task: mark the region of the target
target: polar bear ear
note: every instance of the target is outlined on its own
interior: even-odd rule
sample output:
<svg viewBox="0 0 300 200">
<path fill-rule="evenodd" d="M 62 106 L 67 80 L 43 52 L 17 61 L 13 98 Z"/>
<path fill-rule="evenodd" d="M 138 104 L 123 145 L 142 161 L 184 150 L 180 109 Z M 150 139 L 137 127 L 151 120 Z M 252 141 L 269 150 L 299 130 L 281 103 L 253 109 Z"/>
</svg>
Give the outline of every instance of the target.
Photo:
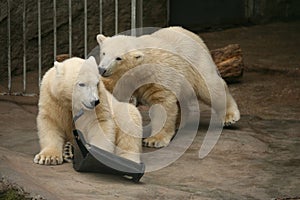
<svg viewBox="0 0 300 200">
<path fill-rule="evenodd" d="M 107 37 L 102 34 L 98 34 L 96 38 L 99 45 L 101 45 L 103 42 Z"/>
<path fill-rule="evenodd" d="M 95 74 L 98 74 L 98 66 L 94 57 L 92 56 L 90 56 L 85 62 L 83 65 L 84 66 L 86 66 L 93 70 Z"/>
<path fill-rule="evenodd" d="M 56 61 L 54 63 L 54 66 L 56 70 L 56 74 L 59 75 L 57 74 L 62 74 L 63 72 L 63 65 L 62 67 L 63 63 Z"/>
<path fill-rule="evenodd" d="M 97 66 L 97 64 L 94 56 L 90 56 L 86 61 L 88 64 Z"/>
<path fill-rule="evenodd" d="M 136 50 L 138 51 L 133 51 L 130 53 L 132 57 L 133 59 L 134 57 L 137 61 L 141 61 L 144 59 L 144 55 L 143 52 Z"/>
</svg>

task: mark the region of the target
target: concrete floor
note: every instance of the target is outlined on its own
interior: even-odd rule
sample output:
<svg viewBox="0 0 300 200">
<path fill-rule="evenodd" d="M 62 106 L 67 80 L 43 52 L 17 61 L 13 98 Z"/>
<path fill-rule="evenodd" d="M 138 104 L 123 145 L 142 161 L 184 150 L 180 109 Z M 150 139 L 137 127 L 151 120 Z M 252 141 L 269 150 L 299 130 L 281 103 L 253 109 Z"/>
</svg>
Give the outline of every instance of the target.
<svg viewBox="0 0 300 200">
<path fill-rule="evenodd" d="M 207 118 L 200 122 L 198 133 L 192 144 L 180 158 L 168 166 L 156 171 L 146 173 L 139 184 L 135 184 L 123 178 L 110 175 L 87 173 L 79 173 L 73 170 L 72 164 L 68 163 L 58 166 L 40 166 L 33 163 L 33 157 L 39 150 L 36 129 L 37 97 L 16 97 L 0 96 L 0 176 L 11 184 L 17 185 L 33 196 L 39 195 L 47 199 L 144 199 L 268 199 L 285 198 L 300 199 L 300 70 L 300 21 L 286 23 L 277 23 L 260 26 L 244 27 L 215 32 L 201 34 L 210 49 L 214 49 L 232 43 L 239 43 L 244 53 L 244 60 L 246 68 L 242 82 L 229 85 L 232 93 L 239 105 L 242 114 L 241 119 L 233 128 L 223 130 L 222 134 L 217 144 L 209 155 L 203 159 L 198 159 L 198 153 L 207 129 Z M 4 88 L 6 83 L 2 81 L 0 88 Z"/>
</svg>

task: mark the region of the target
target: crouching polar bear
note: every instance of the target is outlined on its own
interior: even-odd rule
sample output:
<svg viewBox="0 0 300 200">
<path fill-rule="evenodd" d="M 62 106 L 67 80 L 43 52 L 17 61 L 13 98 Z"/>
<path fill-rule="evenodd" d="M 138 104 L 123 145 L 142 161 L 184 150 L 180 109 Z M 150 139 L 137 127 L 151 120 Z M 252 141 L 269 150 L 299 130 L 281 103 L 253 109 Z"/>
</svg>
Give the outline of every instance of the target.
<svg viewBox="0 0 300 200">
<path fill-rule="evenodd" d="M 61 62 L 55 62 L 54 67 L 48 70 L 44 76 L 41 84 L 39 104 L 39 110 L 37 118 L 37 123 L 38 133 L 41 150 L 34 158 L 34 162 L 40 164 L 52 165 L 61 164 L 63 160 L 62 154 L 65 141 L 73 141 L 72 128 L 73 130 L 73 117 L 77 119 L 75 122 L 76 127 L 83 133 L 87 141 L 92 144 L 108 151 L 113 152 L 120 156 L 131 160 L 140 163 L 142 128 L 142 123 L 140 114 L 136 108 L 130 104 L 117 101 L 106 89 L 99 75 L 95 60 L 92 56 L 87 60 L 74 57 Z M 72 112 L 72 103 L 73 105 L 73 115 Z"/>
<path fill-rule="evenodd" d="M 179 112 L 178 104 L 174 92 L 183 95 L 186 84 L 182 84 L 181 76 L 190 83 L 198 100 L 210 105 L 219 116 L 223 125 L 231 125 L 240 119 L 240 113 L 237 104 L 231 95 L 225 82 L 218 73 L 217 68 L 212 58 L 208 49 L 200 37 L 191 32 L 179 27 L 170 27 L 162 29 L 151 34 L 138 37 L 119 35 L 111 37 L 106 37 L 101 34 L 97 35 L 97 40 L 100 46 L 100 60 L 99 69 L 103 77 L 106 77 L 105 84 L 107 89 L 111 92 L 115 89 L 116 85 L 123 75 L 130 74 L 131 70 L 143 65 L 148 65 L 144 74 L 134 75 L 138 78 L 147 76 L 147 70 L 152 70 L 148 74 L 152 80 L 152 84 L 147 84 L 137 89 L 133 95 L 137 97 L 138 101 L 150 105 L 159 104 L 163 106 L 167 114 L 165 123 L 161 130 L 157 133 L 153 132 L 158 128 L 153 128 L 151 136 L 143 140 L 144 144 L 151 147 L 162 147 L 168 145 L 175 132 L 176 123 Z M 172 89 L 168 89 L 160 84 L 171 85 Z M 187 99 L 190 97 L 184 94 Z"/>
</svg>

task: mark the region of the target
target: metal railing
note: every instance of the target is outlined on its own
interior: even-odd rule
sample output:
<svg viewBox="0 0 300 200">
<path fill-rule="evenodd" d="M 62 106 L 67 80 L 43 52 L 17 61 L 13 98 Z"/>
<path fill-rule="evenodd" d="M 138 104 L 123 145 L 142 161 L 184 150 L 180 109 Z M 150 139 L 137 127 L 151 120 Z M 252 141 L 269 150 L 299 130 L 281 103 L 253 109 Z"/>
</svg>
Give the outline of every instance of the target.
<svg viewBox="0 0 300 200">
<path fill-rule="evenodd" d="M 8 44 L 7 53 L 7 68 L 8 76 L 7 91 L 5 92 L 0 91 L 0 95 L 32 96 L 36 96 L 38 94 L 27 91 L 27 51 L 26 18 L 26 0 L 23 0 L 23 8 L 22 10 L 23 14 L 22 18 L 23 50 L 23 69 L 22 67 L 23 75 L 23 84 L 22 91 L 12 92 L 12 70 L 11 66 L 12 60 L 11 51 L 12 47 L 11 34 L 11 0 L 7 0 L 7 46 Z M 39 88 L 42 77 L 42 37 L 41 6 L 41 0 L 37 0 L 37 4 L 38 14 L 37 18 L 38 38 L 38 64 L 37 68 L 38 74 L 38 80 L 37 83 Z M 141 20 L 143 18 L 142 13 L 143 0 L 131 0 L 131 28 L 134 30 L 136 27 L 136 21 L 137 19 Z M 54 46 L 53 50 L 54 60 L 56 59 L 57 53 L 57 20 L 56 22 L 57 14 L 57 0 L 53 0 L 53 46 Z M 88 35 L 87 31 L 88 25 L 87 21 L 88 13 L 87 4 L 87 0 L 84 0 L 84 57 L 86 58 L 88 54 Z M 68 20 L 69 48 L 68 53 L 70 57 L 72 54 L 72 0 L 68 0 Z M 102 33 L 103 31 L 103 12 L 102 10 L 103 4 L 102 0 L 99 0 L 99 32 Z M 118 22 L 119 14 L 118 10 L 119 4 L 118 0 L 114 0 L 115 6 L 115 33 L 118 34 Z M 137 7 L 137 3 L 140 10 L 136 11 Z M 135 31 L 132 31 L 132 34 L 135 35 Z"/>
</svg>

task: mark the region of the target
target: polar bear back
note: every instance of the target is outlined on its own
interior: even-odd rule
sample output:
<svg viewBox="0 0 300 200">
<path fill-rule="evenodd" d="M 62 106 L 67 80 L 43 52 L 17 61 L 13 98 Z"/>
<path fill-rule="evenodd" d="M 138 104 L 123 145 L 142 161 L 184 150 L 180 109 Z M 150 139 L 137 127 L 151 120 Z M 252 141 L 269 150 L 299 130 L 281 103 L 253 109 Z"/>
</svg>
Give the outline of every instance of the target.
<svg viewBox="0 0 300 200">
<path fill-rule="evenodd" d="M 177 54 L 183 58 L 203 72 L 207 71 L 214 72 L 217 68 L 213 60 L 207 47 L 201 38 L 197 35 L 181 27 L 174 26 L 176 27 L 171 27 L 165 28 L 153 33 L 151 36 L 160 40 L 162 40 L 172 46 L 174 50 L 172 52 Z"/>
</svg>

